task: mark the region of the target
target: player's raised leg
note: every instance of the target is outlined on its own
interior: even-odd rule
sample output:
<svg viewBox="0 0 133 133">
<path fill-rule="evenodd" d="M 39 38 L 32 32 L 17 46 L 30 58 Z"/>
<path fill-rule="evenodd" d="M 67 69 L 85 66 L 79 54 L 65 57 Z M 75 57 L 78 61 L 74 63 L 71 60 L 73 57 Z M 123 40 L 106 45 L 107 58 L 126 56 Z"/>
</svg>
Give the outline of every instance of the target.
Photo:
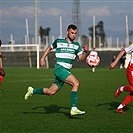
<svg viewBox="0 0 133 133">
<path fill-rule="evenodd" d="M 59 88 L 58 87 L 55 83 L 53 83 L 50 88 L 34 88 L 30 86 L 30 88 L 29 86 L 26 94 L 25 94 L 24 98 L 26 101 L 29 97 L 30 96 L 34 95 L 32 94 L 46 95 L 53 96 L 57 91 L 58 93 Z"/>
</svg>

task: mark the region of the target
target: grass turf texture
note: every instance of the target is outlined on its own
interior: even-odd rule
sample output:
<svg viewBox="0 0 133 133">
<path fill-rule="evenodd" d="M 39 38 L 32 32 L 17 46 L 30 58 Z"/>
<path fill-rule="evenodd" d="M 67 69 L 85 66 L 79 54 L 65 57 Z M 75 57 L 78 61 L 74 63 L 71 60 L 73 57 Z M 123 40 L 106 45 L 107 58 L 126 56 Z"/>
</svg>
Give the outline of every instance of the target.
<svg viewBox="0 0 133 133">
<path fill-rule="evenodd" d="M 131 133 L 133 130 L 133 102 L 123 109 L 128 113 L 123 115 L 124 114 L 115 113 L 116 108 L 128 93 L 126 92 L 122 93 L 116 100 L 114 97 L 114 93 L 119 85 L 123 84 L 125 85 L 128 83 L 125 74 L 125 69 L 115 69 L 111 71 L 107 68 L 97 68 L 95 73 L 92 73 L 90 68 L 87 69 L 79 68 L 74 68 L 71 72 L 77 77 L 81 84 L 80 85 L 78 96 L 78 105 L 79 109 L 87 111 L 85 115 L 71 117 L 69 113 L 70 111 L 70 95 L 71 87 L 65 84 L 63 88 L 57 94 L 52 97 L 40 95 L 35 95 L 31 97 L 26 102 L 24 99 L 24 95 L 26 92 L 28 86 L 39 87 L 49 87 L 54 77 L 53 73 L 53 69 L 39 69 L 41 70 L 26 68 L 5 68 L 6 76 L 2 84 L 2 88 L 3 92 L 0 95 L 0 133 L 69 133 L 67 132 L 74 133 Z"/>
</svg>

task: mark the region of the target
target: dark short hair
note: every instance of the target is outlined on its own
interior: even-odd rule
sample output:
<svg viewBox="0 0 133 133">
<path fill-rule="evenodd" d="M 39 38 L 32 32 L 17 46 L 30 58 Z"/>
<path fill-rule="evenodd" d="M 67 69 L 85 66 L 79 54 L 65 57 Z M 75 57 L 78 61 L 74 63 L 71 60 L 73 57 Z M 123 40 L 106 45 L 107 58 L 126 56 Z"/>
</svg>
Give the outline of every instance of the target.
<svg viewBox="0 0 133 133">
<path fill-rule="evenodd" d="M 73 24 L 70 24 L 67 29 L 67 30 L 71 29 L 76 30 L 77 28 L 77 26 Z"/>
</svg>

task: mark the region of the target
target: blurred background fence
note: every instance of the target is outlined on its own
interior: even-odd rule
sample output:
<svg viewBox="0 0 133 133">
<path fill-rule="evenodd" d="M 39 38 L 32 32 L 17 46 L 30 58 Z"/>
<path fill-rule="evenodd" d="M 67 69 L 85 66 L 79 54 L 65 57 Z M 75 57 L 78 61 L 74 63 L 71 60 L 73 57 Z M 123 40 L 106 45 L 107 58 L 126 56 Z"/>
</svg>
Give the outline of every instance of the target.
<svg viewBox="0 0 133 133">
<path fill-rule="evenodd" d="M 41 56 L 43 55 L 46 46 L 47 45 L 43 46 L 36 44 L 37 45 L 33 44 L 28 45 L 24 44 L 16 44 L 14 45 L 2 45 L 2 63 L 3 67 L 32 67 L 39 68 L 39 61 Z M 96 48 L 97 51 L 101 60 L 99 67 L 109 67 L 109 65 L 114 55 L 116 55 L 120 52 L 121 48 L 121 47 L 119 48 Z M 55 61 L 56 63 L 55 55 L 55 51 L 52 51 L 48 56 L 46 60 L 47 64 L 46 68 L 50 68 L 54 67 Z M 73 66 L 76 68 L 77 67 L 88 67 L 85 62 L 80 62 L 77 57 L 77 59 L 75 61 Z M 91 50 L 91 47 L 88 53 L 88 55 Z"/>
</svg>

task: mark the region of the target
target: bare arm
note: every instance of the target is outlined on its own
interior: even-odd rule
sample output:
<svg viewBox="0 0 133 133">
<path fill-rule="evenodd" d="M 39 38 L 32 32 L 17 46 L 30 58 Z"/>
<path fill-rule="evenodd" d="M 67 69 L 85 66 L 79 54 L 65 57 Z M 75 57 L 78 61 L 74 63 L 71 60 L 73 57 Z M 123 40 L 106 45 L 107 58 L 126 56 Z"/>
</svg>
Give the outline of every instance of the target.
<svg viewBox="0 0 133 133">
<path fill-rule="evenodd" d="M 43 67 L 45 66 L 45 59 L 48 54 L 49 54 L 52 49 L 49 45 L 44 52 L 44 53 L 40 60 L 40 66 Z"/>
<path fill-rule="evenodd" d="M 84 61 L 86 58 L 87 53 L 89 49 L 88 45 L 86 44 L 83 48 L 84 52 L 83 53 L 79 55 L 79 59 L 80 61 Z"/>
<path fill-rule="evenodd" d="M 116 65 L 120 59 L 124 54 L 125 53 L 124 48 L 117 56 L 114 62 L 110 64 L 110 69 L 113 69 Z"/>
</svg>

